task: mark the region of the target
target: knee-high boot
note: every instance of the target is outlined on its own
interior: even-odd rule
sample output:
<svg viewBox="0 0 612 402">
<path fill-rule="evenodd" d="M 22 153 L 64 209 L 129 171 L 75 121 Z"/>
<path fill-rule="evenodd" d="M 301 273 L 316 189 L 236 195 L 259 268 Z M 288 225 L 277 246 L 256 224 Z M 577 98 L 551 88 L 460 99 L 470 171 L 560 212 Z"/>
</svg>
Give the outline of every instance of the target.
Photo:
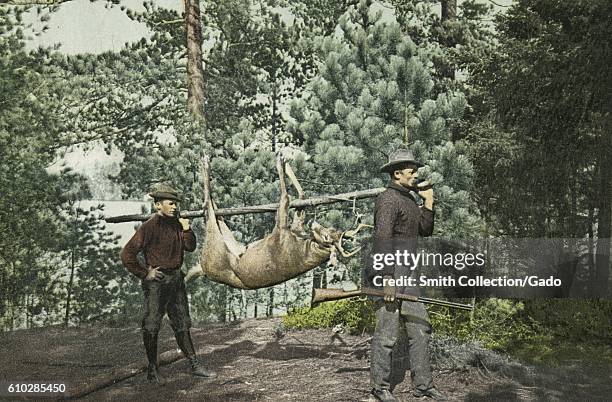
<svg viewBox="0 0 612 402">
<path fill-rule="evenodd" d="M 192 340 L 189 331 L 179 331 L 175 332 L 176 341 L 179 347 L 185 356 L 190 362 L 192 375 L 200 377 L 205 377 L 212 378 L 218 376 L 215 372 L 211 370 L 206 370 L 203 366 L 199 361 L 196 355 Z"/>
<path fill-rule="evenodd" d="M 145 330 L 143 330 L 143 341 L 145 348 L 147 356 L 148 361 L 147 374 L 147 378 L 149 382 L 163 385 L 165 382 L 163 378 L 159 373 L 158 358 L 157 350 L 158 336 L 157 332 L 153 333 Z"/>
</svg>

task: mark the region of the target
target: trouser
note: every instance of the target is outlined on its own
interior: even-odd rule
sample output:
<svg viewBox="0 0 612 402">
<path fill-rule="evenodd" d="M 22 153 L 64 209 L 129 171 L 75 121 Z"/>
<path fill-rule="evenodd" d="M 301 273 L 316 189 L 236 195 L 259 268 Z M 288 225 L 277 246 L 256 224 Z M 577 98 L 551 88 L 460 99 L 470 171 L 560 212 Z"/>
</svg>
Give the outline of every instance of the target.
<svg viewBox="0 0 612 402">
<path fill-rule="evenodd" d="M 160 328 L 163 316 L 167 313 L 170 321 L 171 326 L 175 333 L 183 331 L 189 331 L 191 324 L 187 295 L 184 282 L 184 274 L 179 270 L 162 271 L 165 275 L 163 279 L 156 281 L 142 280 L 142 286 L 144 293 L 144 316 L 142 322 L 142 329 L 152 334 L 156 334 Z"/>
<path fill-rule="evenodd" d="M 424 390 L 429 389 L 432 385 L 432 377 L 428 351 L 428 347 L 431 329 L 427 312 L 423 304 L 414 302 L 402 302 L 392 303 L 376 302 L 376 326 L 371 345 L 371 383 L 372 387 L 380 390 L 385 389 L 390 390 L 391 386 L 392 351 L 398 339 L 400 326 L 404 326 L 408 339 L 408 347 L 412 384 L 413 388 Z"/>
</svg>

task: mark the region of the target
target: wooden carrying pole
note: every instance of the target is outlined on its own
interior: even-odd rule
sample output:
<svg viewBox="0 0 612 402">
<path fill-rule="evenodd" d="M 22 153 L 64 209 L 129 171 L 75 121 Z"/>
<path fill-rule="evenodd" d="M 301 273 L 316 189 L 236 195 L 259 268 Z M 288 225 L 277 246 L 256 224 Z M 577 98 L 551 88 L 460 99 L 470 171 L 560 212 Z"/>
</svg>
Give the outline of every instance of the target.
<svg viewBox="0 0 612 402">
<path fill-rule="evenodd" d="M 340 202 L 347 201 L 351 202 L 356 199 L 370 198 L 375 197 L 386 189 L 385 188 L 377 188 L 346 193 L 301 199 L 291 200 L 289 208 L 301 208 L 311 206 L 330 204 Z M 222 208 L 215 211 L 216 216 L 221 216 L 240 215 L 254 213 L 276 212 L 279 206 L 278 202 L 263 205 L 229 208 Z M 137 221 L 147 221 L 152 215 L 150 214 L 134 214 L 130 215 L 124 215 L 104 218 L 107 223 L 117 223 Z M 204 216 L 204 210 L 198 210 L 196 211 L 181 211 L 180 216 L 186 218 L 195 218 Z"/>
</svg>

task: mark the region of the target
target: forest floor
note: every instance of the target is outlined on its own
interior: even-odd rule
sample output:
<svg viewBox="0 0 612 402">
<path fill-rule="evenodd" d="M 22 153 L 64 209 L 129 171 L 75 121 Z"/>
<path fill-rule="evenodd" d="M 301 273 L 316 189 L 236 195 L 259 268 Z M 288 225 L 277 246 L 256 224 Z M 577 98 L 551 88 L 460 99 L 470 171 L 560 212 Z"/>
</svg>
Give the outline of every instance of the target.
<svg viewBox="0 0 612 402">
<path fill-rule="evenodd" d="M 223 325 L 208 325 L 191 329 L 202 362 L 220 375 L 209 381 L 190 376 L 186 359 L 162 366 L 161 371 L 168 381 L 165 386 L 149 386 L 141 369 L 145 363 L 140 328 L 83 327 L 71 328 L 52 327 L 0 333 L 0 385 L 0 401 L 18 399 L 6 392 L 7 384 L 26 381 L 65 383 L 69 393 L 103 376 L 109 376 L 131 364 L 138 374 L 105 386 L 80 398 L 86 401 L 108 400 L 267 401 L 364 401 L 369 399 L 369 335 L 349 335 L 338 329 L 285 331 L 281 319 L 254 319 Z M 574 361 L 565 366 L 554 368 L 527 366 L 479 347 L 433 337 L 431 350 L 435 385 L 453 401 L 609 401 L 612 394 L 611 369 L 595 362 Z M 425 401 L 411 396 L 409 371 L 404 373 L 406 359 L 401 357 L 403 346 L 399 344 L 396 363 L 398 376 L 394 393 L 400 401 Z M 176 344 L 169 327 L 166 323 L 160 334 L 160 352 L 175 350 Z"/>
</svg>

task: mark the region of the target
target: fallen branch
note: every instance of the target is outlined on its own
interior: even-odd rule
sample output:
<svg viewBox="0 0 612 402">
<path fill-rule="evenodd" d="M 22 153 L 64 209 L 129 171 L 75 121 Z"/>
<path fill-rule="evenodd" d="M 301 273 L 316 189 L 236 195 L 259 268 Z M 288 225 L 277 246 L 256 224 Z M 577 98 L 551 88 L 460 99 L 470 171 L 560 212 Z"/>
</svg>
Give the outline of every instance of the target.
<svg viewBox="0 0 612 402">
<path fill-rule="evenodd" d="M 144 372 L 147 366 L 142 363 L 135 363 L 125 366 L 116 369 L 107 374 L 103 374 L 90 378 L 86 382 L 79 385 L 74 388 L 68 390 L 65 396 L 66 399 L 73 399 L 82 397 L 97 391 Z M 158 361 L 160 366 L 171 364 L 183 358 L 183 354 L 176 350 L 172 350 L 160 354 Z"/>
<path fill-rule="evenodd" d="M 376 196 L 385 190 L 385 188 L 375 188 L 371 189 L 333 195 L 322 196 L 304 199 L 297 199 L 290 202 L 289 208 L 300 208 L 312 206 L 329 204 L 347 201 L 351 202 L 355 199 L 371 198 Z M 215 211 L 216 216 L 222 216 L 241 215 L 255 213 L 276 212 L 278 208 L 279 203 L 271 203 L 262 205 L 230 208 L 222 208 Z M 107 223 L 118 223 L 136 221 L 147 221 L 152 215 L 150 214 L 133 214 L 104 218 Z M 204 210 L 198 210 L 196 211 L 181 211 L 181 217 L 188 218 L 196 218 L 204 216 Z"/>
<path fill-rule="evenodd" d="M 372 337 L 369 337 L 369 338 L 363 341 L 356 343 L 352 345 L 352 348 L 356 348 L 359 347 L 364 346 L 370 343 L 372 339 Z"/>
</svg>

